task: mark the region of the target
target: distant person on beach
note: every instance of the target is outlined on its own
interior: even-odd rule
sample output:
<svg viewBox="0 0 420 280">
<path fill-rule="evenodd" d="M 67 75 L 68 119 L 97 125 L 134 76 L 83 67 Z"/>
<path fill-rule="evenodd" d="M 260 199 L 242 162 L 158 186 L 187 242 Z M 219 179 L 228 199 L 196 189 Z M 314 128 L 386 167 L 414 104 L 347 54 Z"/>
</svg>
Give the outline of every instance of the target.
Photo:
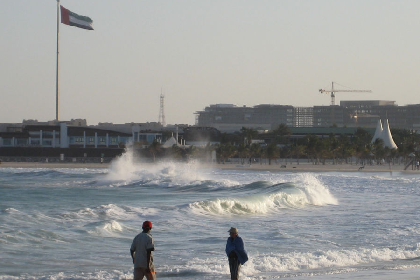
<svg viewBox="0 0 420 280">
<path fill-rule="evenodd" d="M 244 244 L 242 238 L 238 236 L 238 232 L 237 228 L 232 227 L 228 232 L 230 233 L 230 237 L 227 239 L 226 250 L 225 250 L 228 257 L 231 276 L 231 280 L 238 280 L 239 278 L 240 266 L 244 264 L 248 259 L 247 253 L 244 248 Z"/>
<path fill-rule="evenodd" d="M 156 278 L 154 269 L 154 265 L 152 251 L 154 251 L 154 241 L 152 236 L 150 232 L 152 228 L 152 223 L 149 221 L 145 221 L 142 226 L 143 231 L 135 237 L 132 243 L 130 251 L 134 266 L 134 280 L 142 280 L 145 275 L 147 280 L 155 280 Z"/>
</svg>

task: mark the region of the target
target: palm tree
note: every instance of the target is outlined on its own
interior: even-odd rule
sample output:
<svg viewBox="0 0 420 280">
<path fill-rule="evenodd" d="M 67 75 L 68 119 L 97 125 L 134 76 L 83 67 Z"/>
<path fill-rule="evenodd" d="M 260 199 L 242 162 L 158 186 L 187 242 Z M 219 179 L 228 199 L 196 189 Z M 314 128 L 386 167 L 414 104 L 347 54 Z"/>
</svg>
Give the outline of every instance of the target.
<svg viewBox="0 0 420 280">
<path fill-rule="evenodd" d="M 338 149 L 337 154 L 339 157 L 339 158 L 344 159 L 347 164 L 348 162 L 348 158 L 349 158 L 354 154 L 355 150 L 353 145 L 351 145 L 350 140 L 346 135 L 340 135 L 339 141 L 339 145 Z"/>
<path fill-rule="evenodd" d="M 170 157 L 175 158 L 173 159 L 178 159 L 182 158 L 182 151 L 180 147 L 176 144 L 173 144 L 171 148 L 169 149 L 168 149 Z"/>
<path fill-rule="evenodd" d="M 365 130 L 361 128 L 358 128 L 355 133 L 351 141 L 354 150 L 354 154 L 358 159 L 358 161 L 364 160 L 371 159 L 372 150 L 372 146 L 370 142 L 371 142 L 372 136 L 370 133 Z"/>
<path fill-rule="evenodd" d="M 189 159 L 194 158 L 195 158 L 199 151 L 198 148 L 192 145 L 193 146 L 191 146 L 186 150 L 187 156 Z"/>
<path fill-rule="evenodd" d="M 272 144 L 268 145 L 267 150 L 266 148 L 267 157 L 269 160 L 269 165 L 271 165 L 271 160 L 279 157 L 279 149 L 275 143 L 270 143 Z"/>
<path fill-rule="evenodd" d="M 382 139 L 378 138 L 379 139 L 376 139 L 372 146 L 373 147 L 372 151 L 375 156 L 375 160 L 377 161 L 378 164 L 382 159 L 384 159 L 386 155 L 385 147 L 384 146 L 384 142 Z"/>
<path fill-rule="evenodd" d="M 315 149 L 315 153 L 317 160 L 318 161 L 316 162 L 321 161 L 324 166 L 327 158 L 331 158 L 332 157 L 328 141 L 328 139 L 322 139 L 316 143 Z"/>
<path fill-rule="evenodd" d="M 325 140 L 328 147 L 329 152 L 333 160 L 333 164 L 336 164 L 337 155 L 340 148 L 340 144 L 335 135 L 331 133 L 327 139 Z"/>
<path fill-rule="evenodd" d="M 291 129 L 285 124 L 280 124 L 277 129 L 273 130 L 273 133 L 275 138 L 275 142 L 279 144 L 288 144 L 289 142 L 289 137 L 292 133 Z"/>
<path fill-rule="evenodd" d="M 215 146 L 210 144 L 211 143 L 206 143 L 208 144 L 204 147 L 203 151 L 204 155 L 204 159 L 205 157 L 206 161 L 210 161 L 211 163 L 212 159 L 212 153 L 216 148 Z"/>
<path fill-rule="evenodd" d="M 317 149 L 316 151 L 319 141 L 320 143 L 320 139 L 316 136 L 312 135 L 308 135 L 304 138 L 306 138 L 306 150 L 308 155 L 308 159 L 310 158 L 314 165 L 318 163 L 317 154 Z"/>
<path fill-rule="evenodd" d="M 243 143 L 248 146 L 251 145 L 253 139 L 257 137 L 258 135 L 258 131 L 252 128 L 250 128 L 242 127 L 240 131 L 244 141 Z"/>
<path fill-rule="evenodd" d="M 244 159 L 249 157 L 249 146 L 245 146 L 244 144 L 240 144 L 237 149 L 239 158 L 241 159 L 241 163 L 244 164 Z"/>
<path fill-rule="evenodd" d="M 253 143 L 250 147 L 250 151 L 251 157 L 255 158 L 259 158 L 261 163 L 262 151 L 261 146 L 259 144 L 255 143 Z"/>
<path fill-rule="evenodd" d="M 292 152 L 296 158 L 297 159 L 297 163 L 299 166 L 299 160 L 300 156 L 305 154 L 305 150 L 307 148 L 303 145 L 300 145 L 296 144 L 297 145 L 292 146 Z"/>
<path fill-rule="evenodd" d="M 224 165 L 226 159 L 227 159 L 235 155 L 236 151 L 236 148 L 232 145 L 229 143 L 225 143 L 227 144 L 220 144 L 216 151 L 218 158 L 221 158 Z"/>
<path fill-rule="evenodd" d="M 152 144 L 148 147 L 149 152 L 153 155 L 153 160 L 155 163 L 156 159 L 156 154 L 158 154 L 161 150 L 161 144 L 155 139 Z"/>
</svg>

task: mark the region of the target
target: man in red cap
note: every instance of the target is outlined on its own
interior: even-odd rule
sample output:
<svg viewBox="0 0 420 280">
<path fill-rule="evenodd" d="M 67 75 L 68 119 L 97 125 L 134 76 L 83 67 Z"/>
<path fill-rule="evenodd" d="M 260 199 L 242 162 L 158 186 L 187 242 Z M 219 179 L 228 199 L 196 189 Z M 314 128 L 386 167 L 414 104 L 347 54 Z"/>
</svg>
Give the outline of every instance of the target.
<svg viewBox="0 0 420 280">
<path fill-rule="evenodd" d="M 153 258 L 152 251 L 154 251 L 154 241 L 152 236 L 150 232 L 152 228 L 152 223 L 149 221 L 145 221 L 142 226 L 143 232 L 139 234 L 135 237 L 131 246 L 130 252 L 133 260 L 134 268 L 134 280 L 142 280 L 145 275 L 147 280 L 155 280 L 156 278 L 154 268 Z"/>
</svg>

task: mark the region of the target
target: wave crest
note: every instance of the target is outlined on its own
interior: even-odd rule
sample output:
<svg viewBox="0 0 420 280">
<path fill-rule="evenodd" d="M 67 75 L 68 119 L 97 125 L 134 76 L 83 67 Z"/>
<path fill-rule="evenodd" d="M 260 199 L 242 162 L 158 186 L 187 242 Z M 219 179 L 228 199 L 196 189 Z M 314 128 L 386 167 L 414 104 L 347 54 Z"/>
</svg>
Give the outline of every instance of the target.
<svg viewBox="0 0 420 280">
<path fill-rule="evenodd" d="M 190 203 L 189 207 L 192 211 L 203 214 L 214 214 L 218 215 L 235 214 L 239 215 L 254 214 L 269 214 L 284 209 L 302 208 L 308 205 L 321 206 L 332 204 L 338 204 L 337 200 L 333 197 L 327 188 L 315 177 L 311 175 L 303 175 L 293 182 L 270 185 L 266 182 L 256 182 L 243 186 L 238 187 L 232 191 L 237 196 L 226 198 L 220 198 Z"/>
</svg>

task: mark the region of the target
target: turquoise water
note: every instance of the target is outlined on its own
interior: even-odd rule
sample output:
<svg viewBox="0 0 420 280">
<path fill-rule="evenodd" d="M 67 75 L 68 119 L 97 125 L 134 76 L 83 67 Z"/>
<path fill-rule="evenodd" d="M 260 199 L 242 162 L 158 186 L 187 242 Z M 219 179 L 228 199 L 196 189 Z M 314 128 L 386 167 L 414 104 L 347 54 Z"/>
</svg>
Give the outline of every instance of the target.
<svg viewBox="0 0 420 280">
<path fill-rule="evenodd" d="M 154 254 L 158 279 L 228 279 L 228 267 L 224 248 L 230 226 L 238 227 L 251 260 L 243 266 L 243 279 L 415 279 L 420 271 L 420 232 L 419 213 L 420 178 L 415 175 L 395 173 L 274 173 L 268 172 L 201 169 L 195 164 L 163 163 L 152 166 L 133 163 L 130 157 L 124 156 L 114 162 L 109 169 L 30 169 L 0 168 L 0 279 L 132 279 L 132 265 L 129 250 L 133 238 L 140 231 L 143 220 L 152 220 L 156 250 Z"/>
</svg>

